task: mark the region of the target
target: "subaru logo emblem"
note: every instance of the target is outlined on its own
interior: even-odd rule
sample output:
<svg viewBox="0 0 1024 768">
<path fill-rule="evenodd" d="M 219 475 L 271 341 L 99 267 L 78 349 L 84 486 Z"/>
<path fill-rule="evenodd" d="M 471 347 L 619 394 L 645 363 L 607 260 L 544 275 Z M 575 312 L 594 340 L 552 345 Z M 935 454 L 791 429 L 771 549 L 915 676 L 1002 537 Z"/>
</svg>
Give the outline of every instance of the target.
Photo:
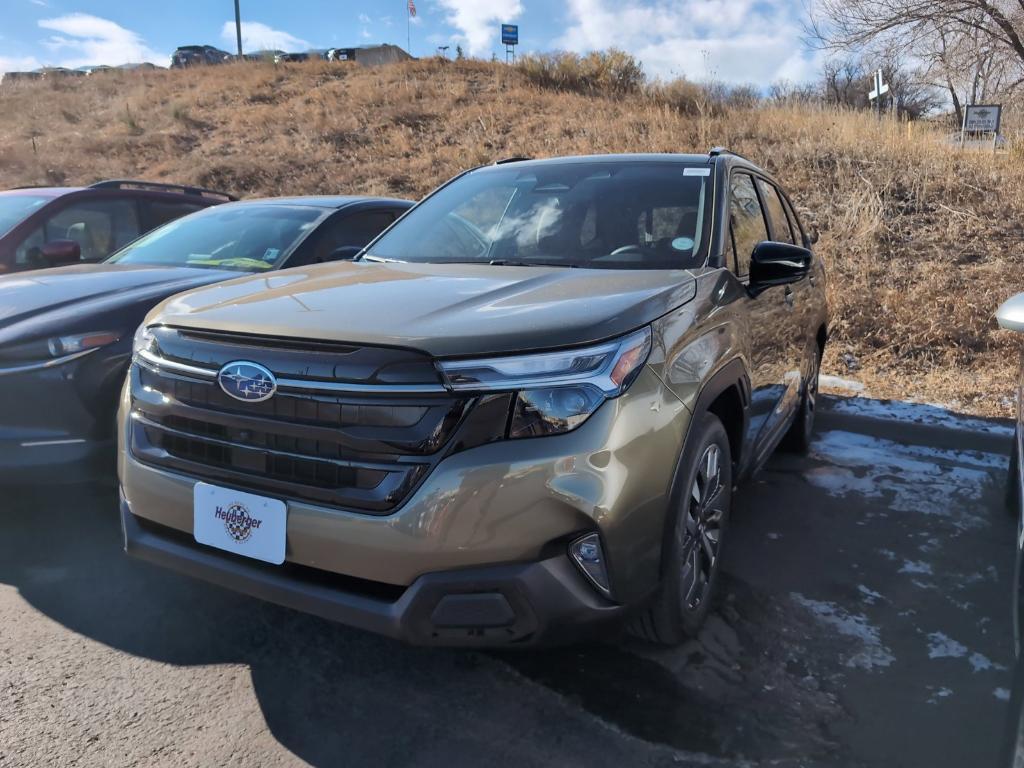
<svg viewBox="0 0 1024 768">
<path fill-rule="evenodd" d="M 246 402 L 261 402 L 269 399 L 276 393 L 277 383 L 273 373 L 263 366 L 249 361 L 237 361 L 226 364 L 222 367 L 217 376 L 218 384 L 225 393 L 235 399 Z"/>
</svg>

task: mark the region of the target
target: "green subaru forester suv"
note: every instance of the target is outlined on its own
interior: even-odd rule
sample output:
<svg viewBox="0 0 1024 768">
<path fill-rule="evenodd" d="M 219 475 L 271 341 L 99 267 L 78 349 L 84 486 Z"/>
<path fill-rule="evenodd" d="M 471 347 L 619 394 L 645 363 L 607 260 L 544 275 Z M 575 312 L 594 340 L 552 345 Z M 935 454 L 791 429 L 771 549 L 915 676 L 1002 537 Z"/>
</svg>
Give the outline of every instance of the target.
<svg viewBox="0 0 1024 768">
<path fill-rule="evenodd" d="M 119 465 L 124 542 L 127 553 L 259 597 L 414 643 L 502 645 L 564 641 L 625 623 L 649 640 L 675 644 L 698 630 L 714 595 L 734 490 L 781 442 L 805 450 L 812 431 L 819 363 L 828 332 L 824 270 L 789 200 L 772 177 L 736 154 L 714 149 L 706 155 L 616 155 L 502 162 L 462 173 L 419 203 L 352 261 L 244 278 L 178 295 L 154 309 L 136 335 L 133 362 L 121 401 Z"/>
</svg>

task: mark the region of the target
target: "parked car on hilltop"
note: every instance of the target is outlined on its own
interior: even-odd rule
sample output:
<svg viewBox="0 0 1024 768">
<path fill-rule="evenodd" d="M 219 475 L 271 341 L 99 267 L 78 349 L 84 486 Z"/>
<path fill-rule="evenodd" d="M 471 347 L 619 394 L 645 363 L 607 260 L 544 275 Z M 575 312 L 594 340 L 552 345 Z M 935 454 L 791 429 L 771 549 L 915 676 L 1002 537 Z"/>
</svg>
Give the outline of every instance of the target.
<svg viewBox="0 0 1024 768">
<path fill-rule="evenodd" d="M 180 291 L 250 273 L 265 273 L 285 267 L 315 264 L 350 257 L 413 204 L 409 201 L 355 197 L 301 197 L 244 201 L 208 209 L 171 222 L 135 241 L 102 264 L 87 264 L 0 277 L 0 480 L 7 482 L 52 482 L 89 478 L 97 467 L 114 465 L 113 425 L 118 395 L 131 353 L 131 336 L 147 312 L 161 300 Z"/>
<path fill-rule="evenodd" d="M 419 644 L 520 645 L 576 637 L 587 629 L 630 618 L 637 633 L 653 641 L 676 644 L 697 631 L 714 597 L 734 486 L 757 470 L 780 443 L 806 451 L 814 422 L 819 364 L 827 336 L 825 273 L 792 206 L 776 181 L 751 162 L 722 149 L 702 155 L 615 155 L 501 163 L 463 173 L 425 199 L 349 264 L 290 271 L 276 280 L 254 277 L 182 293 L 153 310 L 138 331 L 119 416 L 121 511 L 127 553 L 254 595 Z"/>
<path fill-rule="evenodd" d="M 26 187 L 0 192 L 0 274 L 62 265 L 82 261 L 93 262 L 102 260 L 143 233 L 172 220 L 207 207 L 236 199 L 227 193 L 190 186 L 130 180 L 112 180 L 99 182 L 88 187 Z"/>
<path fill-rule="evenodd" d="M 232 55 L 211 45 L 188 45 L 179 47 L 172 53 L 170 68 L 184 68 L 192 66 L 213 65 L 226 63 L 232 60 Z"/>
<path fill-rule="evenodd" d="M 274 62 L 278 64 L 285 63 L 298 63 L 307 61 L 313 58 L 318 58 L 318 56 L 309 52 L 283 52 L 275 55 L 274 58 Z"/>
</svg>

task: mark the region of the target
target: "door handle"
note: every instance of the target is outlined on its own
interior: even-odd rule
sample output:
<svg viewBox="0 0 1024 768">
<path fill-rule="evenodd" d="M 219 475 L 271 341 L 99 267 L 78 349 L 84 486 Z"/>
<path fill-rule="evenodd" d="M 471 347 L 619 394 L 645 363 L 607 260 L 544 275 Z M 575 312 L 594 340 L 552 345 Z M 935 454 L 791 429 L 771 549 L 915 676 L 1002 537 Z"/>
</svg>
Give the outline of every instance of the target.
<svg viewBox="0 0 1024 768">
<path fill-rule="evenodd" d="M 813 286 L 816 284 L 816 278 L 813 272 L 809 273 L 808 274 L 808 280 L 810 285 Z"/>
<path fill-rule="evenodd" d="M 794 292 L 791 287 L 787 286 L 784 293 L 784 298 L 787 305 L 791 307 L 794 305 Z"/>
</svg>

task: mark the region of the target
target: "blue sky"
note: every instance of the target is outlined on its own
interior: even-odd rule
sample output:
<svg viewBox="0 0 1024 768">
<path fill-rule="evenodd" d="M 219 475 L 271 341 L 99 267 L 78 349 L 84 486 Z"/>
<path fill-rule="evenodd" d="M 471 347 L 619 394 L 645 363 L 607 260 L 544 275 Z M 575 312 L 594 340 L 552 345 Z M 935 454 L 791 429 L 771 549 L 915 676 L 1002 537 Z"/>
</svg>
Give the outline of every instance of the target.
<svg viewBox="0 0 1024 768">
<path fill-rule="evenodd" d="M 637 55 L 650 75 L 665 78 L 683 75 L 696 80 L 713 77 L 730 82 L 749 82 L 764 85 L 779 79 L 799 81 L 815 77 L 818 61 L 800 42 L 803 0 L 500 0 L 416 0 L 418 14 L 411 29 L 413 55 L 433 54 L 438 46 L 461 44 L 468 54 L 484 57 L 503 52 L 498 35 L 501 21 L 520 24 L 520 53 L 558 49 L 582 52 L 616 46 Z M 234 51 L 233 0 L 0 0 L 0 72 L 50 65 L 74 66 L 146 60 L 165 65 L 172 50 L 179 44 L 208 43 Z M 245 48 L 249 50 L 266 47 L 292 50 L 389 42 L 406 47 L 406 0 L 241 0 Z"/>
</svg>

